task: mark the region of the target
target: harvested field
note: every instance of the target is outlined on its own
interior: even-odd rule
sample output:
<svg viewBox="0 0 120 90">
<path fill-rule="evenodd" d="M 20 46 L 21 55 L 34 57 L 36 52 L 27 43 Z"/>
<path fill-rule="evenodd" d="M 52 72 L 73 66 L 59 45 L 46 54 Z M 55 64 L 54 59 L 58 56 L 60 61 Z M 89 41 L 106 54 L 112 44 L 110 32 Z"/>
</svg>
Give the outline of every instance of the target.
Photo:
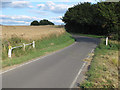
<svg viewBox="0 0 120 90">
<path fill-rule="evenodd" d="M 16 37 L 17 37 L 29 40 L 36 40 L 41 39 L 45 37 L 50 37 L 48 36 L 54 35 L 58 36 L 64 33 L 65 33 L 65 32 L 64 28 L 58 28 L 57 26 L 53 26 L 47 25 L 45 26 L 2 26 L 2 38 L 4 39 L 8 39 L 15 36 Z"/>
</svg>

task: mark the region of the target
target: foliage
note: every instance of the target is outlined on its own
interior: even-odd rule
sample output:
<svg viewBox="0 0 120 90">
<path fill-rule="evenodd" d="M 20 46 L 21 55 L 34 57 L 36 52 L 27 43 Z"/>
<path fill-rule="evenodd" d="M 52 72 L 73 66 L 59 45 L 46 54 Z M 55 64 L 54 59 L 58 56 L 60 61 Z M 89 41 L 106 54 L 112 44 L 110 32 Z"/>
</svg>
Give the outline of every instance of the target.
<svg viewBox="0 0 120 90">
<path fill-rule="evenodd" d="M 40 23 L 36 20 L 35 19 L 32 23 L 31 21 L 31 25 L 38 26 L 39 24 Z"/>
<path fill-rule="evenodd" d="M 87 76 L 85 80 L 85 81 L 80 84 L 81 86 L 79 87 L 84 88 L 107 88 L 105 89 L 112 88 L 118 88 L 118 66 L 119 68 L 118 63 L 118 50 L 119 46 L 118 42 L 114 40 L 110 40 L 109 43 L 110 44 L 106 46 L 105 43 L 105 39 L 102 39 L 101 42 L 95 50 L 94 55 L 91 60 L 92 60 L 90 65 L 89 68 L 88 72 L 86 72 L 86 76 Z"/>
<path fill-rule="evenodd" d="M 42 20 L 41 19 L 39 23 L 37 20 L 34 20 L 32 23 L 31 21 L 31 25 L 35 26 L 40 25 L 54 25 L 54 23 L 52 23 L 52 22 L 45 19 Z"/>
<path fill-rule="evenodd" d="M 105 23 L 104 27 L 107 31 L 108 36 L 109 35 L 113 34 L 117 34 L 118 32 L 118 28 L 119 30 L 118 25 L 120 25 L 119 20 L 118 20 L 120 16 L 120 13 L 119 15 L 118 10 L 120 12 L 119 8 L 120 10 L 120 3 L 111 2 L 113 3 L 109 2 L 108 3 L 104 2 L 100 2 L 102 3 L 98 3 L 98 9 L 99 13 L 103 16 L 104 20 L 104 25 Z"/>
<path fill-rule="evenodd" d="M 38 23 L 41 25 L 53 25 L 55 24 L 45 19 L 42 20 Z"/>
<path fill-rule="evenodd" d="M 7 42 L 1 42 L 3 43 L 2 46 L 3 47 L 2 50 L 3 48 L 2 53 L 2 67 L 6 67 L 12 65 L 23 63 L 34 58 L 36 58 L 44 55 L 49 53 L 63 48 L 68 46 L 74 42 L 74 40 L 69 33 L 65 33 L 58 36 L 56 35 L 55 34 L 50 36 L 50 37 L 43 38 L 42 40 L 40 39 L 35 41 L 35 46 L 36 46 L 33 50 L 33 47 L 29 45 L 30 46 L 26 46 L 25 51 L 21 48 L 19 48 L 13 49 L 12 56 L 12 57 L 10 60 L 7 55 L 9 54 L 7 54 L 8 52 L 8 47 Z M 19 44 L 21 45 L 22 43 L 21 42 L 27 43 L 31 43 L 29 41 L 19 38 L 17 38 L 17 40 L 20 42 L 16 42 L 16 38 L 17 37 L 12 37 L 14 38 L 9 39 L 9 42 L 13 43 L 12 44 L 12 46 L 19 46 Z"/>
<path fill-rule="evenodd" d="M 104 35 L 111 36 L 115 39 L 120 39 L 120 29 L 119 31 L 120 27 L 120 21 L 119 23 L 120 17 L 120 2 L 98 2 L 97 4 L 93 4 L 86 2 L 84 3 L 79 3 L 79 4 L 72 7 L 68 9 L 64 16 L 63 15 L 62 21 L 66 23 L 65 27 L 68 32 L 79 33 L 83 34 L 87 34 Z"/>
</svg>

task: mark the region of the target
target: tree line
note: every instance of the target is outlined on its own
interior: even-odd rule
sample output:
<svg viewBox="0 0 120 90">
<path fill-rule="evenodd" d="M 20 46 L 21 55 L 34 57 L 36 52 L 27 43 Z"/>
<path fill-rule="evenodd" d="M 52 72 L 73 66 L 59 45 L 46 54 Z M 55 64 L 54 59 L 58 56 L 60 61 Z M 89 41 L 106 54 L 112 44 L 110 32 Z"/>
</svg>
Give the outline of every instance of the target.
<svg viewBox="0 0 120 90">
<path fill-rule="evenodd" d="M 65 24 L 65 27 L 68 32 L 77 33 L 87 34 L 104 35 L 109 36 L 113 39 L 120 39 L 120 9 L 120 2 L 99 2 L 95 4 L 92 4 L 88 2 L 84 2 L 86 3 L 80 3 L 68 9 L 65 14 L 62 18 L 62 20 Z"/>
<path fill-rule="evenodd" d="M 32 21 L 30 25 L 33 26 L 46 25 L 54 25 L 54 23 L 51 23 L 53 22 L 46 20 L 48 19 L 42 19 L 44 20 L 40 20 L 39 22 L 36 20 Z"/>
</svg>

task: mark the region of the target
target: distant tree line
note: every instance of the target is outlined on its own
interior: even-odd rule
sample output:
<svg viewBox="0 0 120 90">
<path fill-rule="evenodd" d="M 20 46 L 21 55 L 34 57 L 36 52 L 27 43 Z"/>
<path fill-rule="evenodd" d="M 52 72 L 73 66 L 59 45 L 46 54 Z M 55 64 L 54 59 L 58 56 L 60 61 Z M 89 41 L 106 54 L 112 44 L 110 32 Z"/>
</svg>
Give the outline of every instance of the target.
<svg viewBox="0 0 120 90">
<path fill-rule="evenodd" d="M 55 24 L 45 19 L 42 20 L 41 19 L 39 23 L 37 20 L 32 21 L 30 25 L 34 26 L 45 25 L 53 25 Z"/>
<path fill-rule="evenodd" d="M 104 35 L 110 36 L 114 39 L 120 39 L 120 9 L 120 2 L 98 2 L 97 4 L 93 4 L 86 2 L 84 3 L 79 3 L 79 4 L 72 7 L 67 10 L 65 14 L 62 18 L 62 20 L 65 24 L 65 27 L 68 32 L 77 33 L 87 34 Z"/>
</svg>

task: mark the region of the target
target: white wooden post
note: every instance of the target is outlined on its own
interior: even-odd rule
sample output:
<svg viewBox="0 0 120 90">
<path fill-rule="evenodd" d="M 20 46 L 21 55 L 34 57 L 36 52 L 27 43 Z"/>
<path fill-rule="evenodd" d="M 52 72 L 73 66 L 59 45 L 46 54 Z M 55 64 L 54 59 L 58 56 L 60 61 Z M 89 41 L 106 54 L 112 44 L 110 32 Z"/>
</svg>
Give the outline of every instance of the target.
<svg viewBox="0 0 120 90">
<path fill-rule="evenodd" d="M 35 41 L 33 41 L 33 48 L 35 48 Z"/>
<path fill-rule="evenodd" d="M 9 46 L 8 55 L 9 58 L 11 58 L 12 50 L 12 46 Z"/>
<path fill-rule="evenodd" d="M 108 44 L 108 37 L 106 37 L 106 47 Z"/>
<path fill-rule="evenodd" d="M 25 46 L 26 46 L 24 42 L 23 44 L 23 49 L 25 52 Z"/>
</svg>

